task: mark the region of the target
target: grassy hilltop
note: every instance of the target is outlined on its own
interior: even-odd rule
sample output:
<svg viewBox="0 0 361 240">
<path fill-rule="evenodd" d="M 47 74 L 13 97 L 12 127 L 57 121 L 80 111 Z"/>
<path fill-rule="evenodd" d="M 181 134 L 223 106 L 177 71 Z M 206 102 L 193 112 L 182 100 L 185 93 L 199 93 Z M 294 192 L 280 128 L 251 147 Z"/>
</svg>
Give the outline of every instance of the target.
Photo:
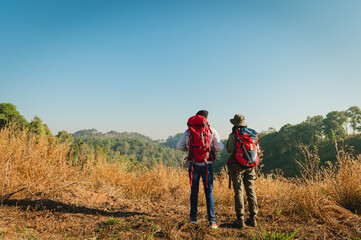
<svg viewBox="0 0 361 240">
<path fill-rule="evenodd" d="M 216 216 L 221 227 L 215 231 L 207 228 L 206 214 L 203 194 L 200 194 L 200 224 L 197 228 L 186 223 L 189 211 L 189 182 L 186 170 L 180 168 L 165 166 L 160 163 L 151 168 L 136 168 L 128 161 L 108 162 L 106 156 L 97 152 L 89 153 L 78 161 L 70 161 L 71 157 L 70 145 L 66 141 L 60 143 L 56 137 L 50 135 L 33 133 L 26 129 L 20 130 L 7 126 L 0 131 L 0 177 L 1 181 L 0 238 L 7 239 L 241 239 L 285 239 L 293 234 L 295 239 L 360 239 L 361 219 L 359 214 L 361 210 L 361 155 L 355 156 L 347 150 L 339 149 L 336 154 L 337 162 L 322 168 L 317 168 L 318 155 L 306 147 L 303 149 L 308 159 L 301 165 L 303 170 L 300 178 L 287 178 L 275 173 L 266 175 L 259 173 L 256 185 L 260 208 L 259 220 L 260 226 L 256 228 L 235 229 L 231 223 L 235 217 L 233 206 L 233 192 L 228 187 L 228 176 L 224 170 L 215 177 L 214 190 Z"/>
</svg>

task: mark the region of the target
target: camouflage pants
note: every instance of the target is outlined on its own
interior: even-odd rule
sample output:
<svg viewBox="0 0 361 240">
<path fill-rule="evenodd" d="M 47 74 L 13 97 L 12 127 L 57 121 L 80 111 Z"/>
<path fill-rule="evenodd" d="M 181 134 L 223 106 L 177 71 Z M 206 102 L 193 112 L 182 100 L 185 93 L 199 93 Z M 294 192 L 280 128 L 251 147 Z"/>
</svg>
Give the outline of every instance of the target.
<svg viewBox="0 0 361 240">
<path fill-rule="evenodd" d="M 256 217 L 258 213 L 258 207 L 256 194 L 255 189 L 255 185 L 256 175 L 254 167 L 250 168 L 246 168 L 237 164 L 233 164 L 229 166 L 229 168 L 235 194 L 234 199 L 235 197 L 235 210 L 237 219 L 244 219 L 245 210 L 244 203 L 244 196 L 243 185 L 244 185 L 246 192 L 248 203 L 249 205 L 250 217 Z"/>
</svg>

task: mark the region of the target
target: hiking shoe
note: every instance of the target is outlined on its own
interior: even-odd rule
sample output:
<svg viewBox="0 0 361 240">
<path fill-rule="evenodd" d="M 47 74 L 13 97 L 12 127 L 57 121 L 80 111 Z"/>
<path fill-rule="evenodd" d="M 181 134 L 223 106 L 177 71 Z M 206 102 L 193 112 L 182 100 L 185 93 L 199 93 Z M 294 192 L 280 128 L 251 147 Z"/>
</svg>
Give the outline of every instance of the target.
<svg viewBox="0 0 361 240">
<path fill-rule="evenodd" d="M 255 217 L 252 217 L 248 218 L 246 222 L 248 223 L 246 224 L 252 227 L 257 227 L 257 221 Z"/>
<path fill-rule="evenodd" d="M 210 227 L 211 229 L 215 229 L 218 228 L 218 223 L 214 221 L 211 221 L 210 223 Z"/>
<path fill-rule="evenodd" d="M 188 223 L 193 224 L 197 224 L 197 220 L 192 219 L 188 219 Z"/>
<path fill-rule="evenodd" d="M 236 227 L 241 228 L 242 228 L 246 225 L 245 224 L 243 219 L 238 219 L 233 222 L 233 223 Z"/>
</svg>

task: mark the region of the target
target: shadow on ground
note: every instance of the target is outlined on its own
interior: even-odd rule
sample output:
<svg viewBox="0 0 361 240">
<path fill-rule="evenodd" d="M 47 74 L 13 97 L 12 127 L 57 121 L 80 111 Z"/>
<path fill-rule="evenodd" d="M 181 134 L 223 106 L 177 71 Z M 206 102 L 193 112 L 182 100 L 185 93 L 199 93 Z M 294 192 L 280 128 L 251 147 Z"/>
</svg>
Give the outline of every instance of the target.
<svg viewBox="0 0 361 240">
<path fill-rule="evenodd" d="M 128 211 L 110 211 L 93 208 L 89 208 L 84 206 L 79 206 L 72 204 L 66 204 L 61 202 L 48 199 L 33 200 L 29 199 L 9 199 L 2 202 L 3 205 L 20 207 L 23 211 L 29 209 L 33 211 L 39 211 L 48 210 L 56 212 L 67 213 L 79 213 L 91 215 L 96 215 L 116 217 L 127 217 L 139 215 L 150 215 L 144 212 Z"/>
</svg>

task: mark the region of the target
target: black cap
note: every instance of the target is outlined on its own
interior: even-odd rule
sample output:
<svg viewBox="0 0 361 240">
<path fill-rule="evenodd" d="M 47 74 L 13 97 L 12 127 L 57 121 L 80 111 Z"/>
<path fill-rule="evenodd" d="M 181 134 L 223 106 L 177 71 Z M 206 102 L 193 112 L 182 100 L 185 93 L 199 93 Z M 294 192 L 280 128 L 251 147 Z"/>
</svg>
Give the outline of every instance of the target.
<svg viewBox="0 0 361 240">
<path fill-rule="evenodd" d="M 197 112 L 196 115 L 200 115 L 206 118 L 208 117 L 208 111 L 206 110 L 201 110 Z"/>
</svg>

